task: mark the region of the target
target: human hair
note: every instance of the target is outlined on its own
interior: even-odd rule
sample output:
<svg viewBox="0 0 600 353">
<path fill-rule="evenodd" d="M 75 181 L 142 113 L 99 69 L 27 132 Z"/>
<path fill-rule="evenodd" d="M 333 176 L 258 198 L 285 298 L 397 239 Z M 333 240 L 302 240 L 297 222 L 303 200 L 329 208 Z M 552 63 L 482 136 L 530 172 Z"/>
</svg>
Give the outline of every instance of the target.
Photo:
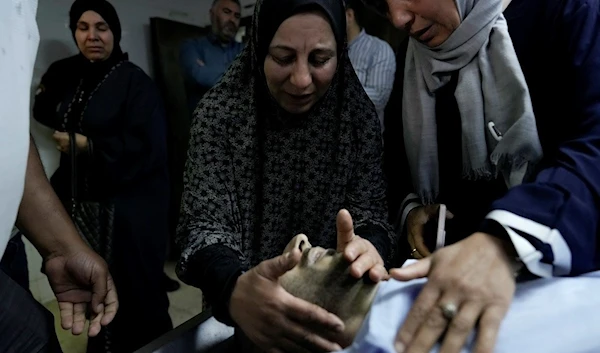
<svg viewBox="0 0 600 353">
<path fill-rule="evenodd" d="M 241 4 L 239 0 L 228 0 L 230 1 L 237 4 L 241 9 Z M 213 0 L 212 5 L 210 5 L 214 7 L 218 1 L 222 1 L 220 0 Z"/>
<path fill-rule="evenodd" d="M 358 25 L 361 29 L 364 28 L 364 15 L 367 10 L 366 8 L 361 0 L 345 0 L 345 6 L 346 10 L 351 9 L 353 10 L 355 20 Z"/>
</svg>

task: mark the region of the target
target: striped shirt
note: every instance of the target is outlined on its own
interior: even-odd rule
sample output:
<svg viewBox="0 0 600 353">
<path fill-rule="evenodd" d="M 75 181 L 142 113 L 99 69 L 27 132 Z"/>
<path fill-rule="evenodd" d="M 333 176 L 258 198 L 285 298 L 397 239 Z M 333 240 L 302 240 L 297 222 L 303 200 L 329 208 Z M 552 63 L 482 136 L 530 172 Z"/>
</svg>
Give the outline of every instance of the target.
<svg viewBox="0 0 600 353">
<path fill-rule="evenodd" d="M 367 34 L 363 28 L 358 36 L 351 41 L 348 46 L 348 52 L 351 62 L 360 81 L 365 91 L 375 106 L 383 132 L 384 111 L 392 90 L 393 86 L 396 68 L 396 59 L 393 51 L 388 43 L 376 37 Z"/>
</svg>

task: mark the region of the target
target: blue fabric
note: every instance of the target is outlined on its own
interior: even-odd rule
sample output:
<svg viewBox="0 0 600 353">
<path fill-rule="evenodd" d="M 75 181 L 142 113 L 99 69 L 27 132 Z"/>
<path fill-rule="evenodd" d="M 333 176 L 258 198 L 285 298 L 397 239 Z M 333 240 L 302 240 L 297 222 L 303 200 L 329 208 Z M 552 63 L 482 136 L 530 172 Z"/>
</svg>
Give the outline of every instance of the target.
<svg viewBox="0 0 600 353">
<path fill-rule="evenodd" d="M 600 353 L 600 326 L 596 323 L 600 313 L 600 275 L 600 271 L 578 277 L 564 278 L 540 279 L 518 285 L 514 300 L 501 326 L 496 346 L 495 353 L 537 352 L 552 353 Z M 394 342 L 396 335 L 426 280 L 422 279 L 409 282 L 389 281 L 381 284 L 371 308 L 353 344 L 342 352 L 349 353 L 395 353 Z M 461 353 L 472 352 L 475 334 L 471 334 Z M 431 352 L 438 352 L 440 348 L 438 344 Z"/>
<path fill-rule="evenodd" d="M 348 54 L 357 75 L 366 93 L 374 104 L 382 126 L 383 132 L 384 111 L 389 99 L 393 87 L 396 68 L 396 59 L 393 51 L 390 45 L 386 42 L 376 37 L 367 34 L 363 28 L 358 36 L 351 41 L 348 45 Z"/>
<path fill-rule="evenodd" d="M 189 39 L 183 42 L 180 48 L 180 61 L 185 80 L 188 87 L 188 96 L 190 107 L 195 108 L 203 93 L 216 84 L 242 50 L 245 45 L 234 41 L 224 47 L 212 34 L 207 36 L 199 38 Z M 203 62 L 203 66 L 199 64 L 199 60 Z"/>
<path fill-rule="evenodd" d="M 514 0 L 505 13 L 509 22 L 509 29 L 528 83 L 546 158 L 534 182 L 511 189 L 505 196 L 492 203 L 492 210 L 504 210 L 557 231 L 550 234 L 539 233 L 519 222 L 509 222 L 503 225 L 528 233 L 553 247 L 551 252 L 543 251 L 544 244 L 535 245 L 543 255 L 541 262 L 553 263 L 555 276 L 559 265 L 565 274 L 575 275 L 600 268 L 599 222 L 600 218 L 600 79 L 600 0 L 574 0 L 570 1 L 550 0 Z"/>
</svg>

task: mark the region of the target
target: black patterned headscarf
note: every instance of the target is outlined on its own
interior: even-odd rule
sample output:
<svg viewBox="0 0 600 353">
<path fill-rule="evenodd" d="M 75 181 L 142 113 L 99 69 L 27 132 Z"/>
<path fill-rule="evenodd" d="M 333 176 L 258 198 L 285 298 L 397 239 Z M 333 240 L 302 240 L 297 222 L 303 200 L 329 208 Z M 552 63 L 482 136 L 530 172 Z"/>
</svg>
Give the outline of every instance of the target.
<svg viewBox="0 0 600 353">
<path fill-rule="evenodd" d="M 184 180 L 180 223 L 178 229 L 178 243 L 183 252 L 178 271 L 180 277 L 194 276 L 194 255 L 211 245 L 223 245 L 237 254 L 243 266 L 249 268 L 268 258 L 281 254 L 288 241 L 299 232 L 307 234 L 314 245 L 336 248 L 335 217 L 340 208 L 347 208 L 352 215 L 357 233 L 365 236 L 376 228 L 380 242 L 372 241 L 384 259 L 393 252 L 394 235 L 387 222 L 387 210 L 381 160 L 382 147 L 379 121 L 373 105 L 360 83 L 348 57 L 345 36 L 345 13 L 342 0 L 258 0 L 256 6 L 248 44 L 221 79 L 201 100 L 194 113 Z M 268 47 L 280 24 L 294 14 L 316 10 L 322 11 L 328 18 L 338 45 L 338 67 L 328 91 L 305 116 L 283 120 L 277 118 L 283 111 L 270 97 L 262 70 Z"/>
</svg>

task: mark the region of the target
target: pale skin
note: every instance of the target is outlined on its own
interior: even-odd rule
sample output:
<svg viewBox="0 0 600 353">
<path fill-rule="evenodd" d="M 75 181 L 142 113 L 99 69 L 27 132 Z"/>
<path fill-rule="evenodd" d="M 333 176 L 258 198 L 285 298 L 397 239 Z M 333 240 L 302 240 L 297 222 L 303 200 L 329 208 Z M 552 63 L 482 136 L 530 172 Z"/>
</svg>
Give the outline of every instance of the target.
<svg viewBox="0 0 600 353">
<path fill-rule="evenodd" d="M 85 11 L 78 21 L 75 33 L 75 39 L 79 50 L 87 59 L 93 62 L 98 61 L 103 61 L 109 58 L 113 51 L 114 47 L 114 36 L 105 20 L 97 13 L 93 11 Z M 57 149 L 63 153 L 70 153 L 70 140 L 68 132 L 55 131 L 52 138 L 56 141 Z M 75 136 L 77 151 L 79 153 L 87 152 L 88 148 L 88 137 L 76 132 Z"/>
<path fill-rule="evenodd" d="M 410 311 L 396 338 L 396 348 L 398 352 L 413 353 L 428 353 L 436 342 L 443 338 L 440 353 L 459 353 L 471 331 L 479 328 L 474 353 L 492 353 L 500 325 L 513 298 L 515 287 L 514 271 L 516 254 L 512 245 L 489 234 L 478 232 L 455 244 L 432 253 L 425 246 L 423 240 L 423 225 L 437 214 L 438 205 L 415 208 L 409 215 L 407 221 L 408 241 L 416 251 L 416 257 L 425 257 L 414 265 L 390 271 L 391 277 L 404 281 L 425 277 L 429 279 Z M 405 30 L 415 39 L 431 47 L 440 46 L 460 25 L 460 16 L 454 0 L 379 0 L 380 5 L 370 4 L 379 10 L 386 9 L 385 15 L 395 27 Z M 452 320 L 445 319 L 440 308 L 450 302 L 459 308 L 457 316 Z M 510 1 L 504 0 L 502 6 L 507 7 Z"/>
</svg>

